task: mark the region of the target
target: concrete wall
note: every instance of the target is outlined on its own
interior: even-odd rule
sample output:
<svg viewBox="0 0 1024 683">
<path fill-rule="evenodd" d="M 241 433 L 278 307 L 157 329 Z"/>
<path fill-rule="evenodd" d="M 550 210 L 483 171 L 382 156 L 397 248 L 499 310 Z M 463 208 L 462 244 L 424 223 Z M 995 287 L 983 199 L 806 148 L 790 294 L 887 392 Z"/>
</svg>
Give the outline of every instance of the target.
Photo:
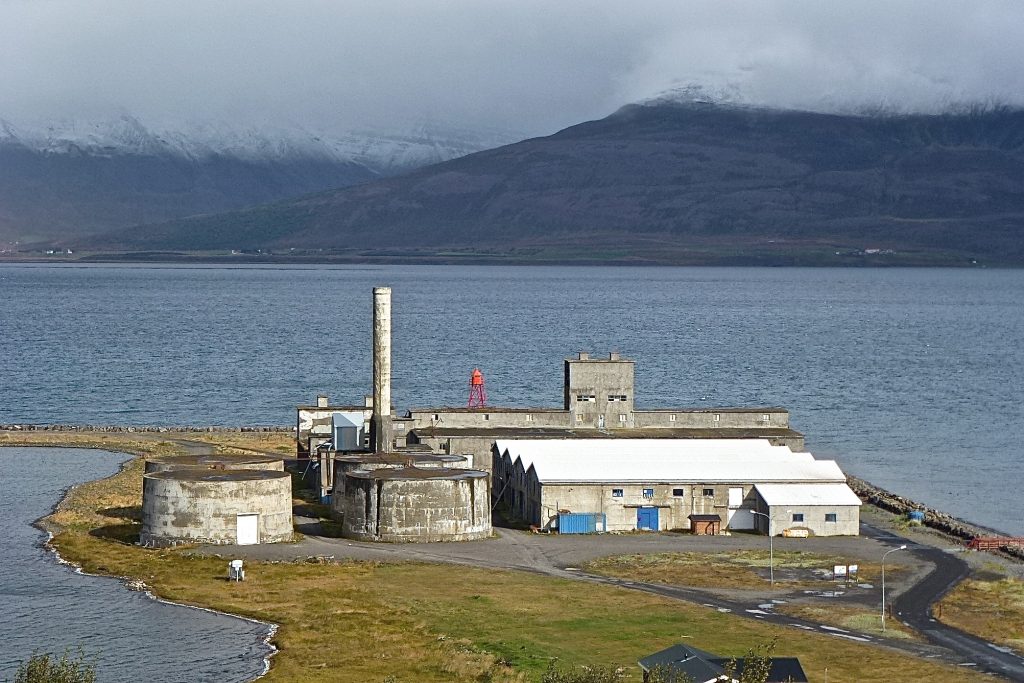
<svg viewBox="0 0 1024 683">
<path fill-rule="evenodd" d="M 786 529 L 807 529 L 813 536 L 859 535 L 859 507 L 855 505 L 843 506 L 807 506 L 793 505 L 768 508 L 759 497 L 757 503 L 759 511 L 767 513 L 771 519 L 771 534 L 782 535 Z M 768 534 L 768 520 L 762 517 L 757 517 L 758 531 Z M 836 514 L 836 522 L 825 522 L 826 514 Z M 803 514 L 803 522 L 794 522 L 792 518 L 794 514 Z"/>
<path fill-rule="evenodd" d="M 164 471 L 188 467 L 209 470 L 265 470 L 284 471 L 284 465 L 283 460 L 264 456 L 254 456 L 227 454 L 199 456 L 184 455 L 180 456 L 149 456 L 145 462 L 145 473 Z"/>
<path fill-rule="evenodd" d="M 742 428 L 746 429 L 767 428 L 789 428 L 789 412 L 778 408 L 756 408 L 744 409 L 710 408 L 712 409 L 640 410 L 635 412 L 635 425 L 639 428 L 698 428 L 703 429 L 726 428 Z"/>
<path fill-rule="evenodd" d="M 273 471 L 228 472 L 214 475 L 186 470 L 176 470 L 146 474 L 143 483 L 143 523 L 139 541 L 145 546 L 168 546 L 183 543 L 232 544 L 236 542 L 236 515 L 257 513 L 260 543 L 288 541 L 292 538 L 292 514 L 291 479 L 288 473 Z"/>
<path fill-rule="evenodd" d="M 400 458 L 406 454 L 394 453 L 393 461 L 387 461 L 370 454 L 364 459 L 345 459 L 333 460 L 331 466 L 333 473 L 332 478 L 331 503 L 332 515 L 339 521 L 343 519 L 345 510 L 345 497 L 346 475 L 351 472 L 361 471 L 365 472 L 380 469 L 400 469 L 411 465 L 422 469 L 439 468 L 469 469 L 463 456 L 448 456 L 429 454 L 409 454 L 403 462 Z"/>
<path fill-rule="evenodd" d="M 404 478 L 401 470 L 392 471 L 393 477 L 379 470 L 367 473 L 350 473 L 346 476 L 342 532 L 345 537 L 361 540 L 393 542 L 429 542 L 470 540 L 489 537 L 491 532 L 490 500 L 487 475 L 481 472 L 469 471 L 437 470 L 437 476 L 426 478 L 420 473 Z"/>
<path fill-rule="evenodd" d="M 570 417 L 565 410 L 543 408 L 531 409 L 487 407 L 478 409 L 450 408 L 437 408 L 415 409 L 409 411 L 409 418 L 412 424 L 408 429 L 422 429 L 432 427 L 447 428 L 565 428 L 571 426 Z"/>
<path fill-rule="evenodd" d="M 579 358 L 565 360 L 564 407 L 571 415 L 571 426 L 602 429 L 632 428 L 634 424 L 634 411 L 635 367 L 633 361 L 618 358 L 616 354 L 610 354 L 609 358 L 593 359 L 582 352 Z"/>
</svg>

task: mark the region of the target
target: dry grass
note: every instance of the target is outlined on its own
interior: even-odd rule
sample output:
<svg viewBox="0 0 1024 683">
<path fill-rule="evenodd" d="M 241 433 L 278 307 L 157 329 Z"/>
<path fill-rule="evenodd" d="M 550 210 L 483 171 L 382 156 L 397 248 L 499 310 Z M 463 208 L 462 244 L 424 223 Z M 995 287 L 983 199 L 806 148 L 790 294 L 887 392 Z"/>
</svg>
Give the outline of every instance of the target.
<svg viewBox="0 0 1024 683">
<path fill-rule="evenodd" d="M 1011 648 L 1024 655 L 1024 580 L 1009 577 L 993 580 L 968 580 L 962 583 L 941 601 L 941 607 L 937 607 L 932 611 L 940 620 L 968 632 L 976 634 L 988 640 Z"/>
<path fill-rule="evenodd" d="M 740 551 L 715 553 L 712 565 L 705 553 L 663 553 L 620 555 L 601 558 L 588 563 L 584 569 L 593 573 L 641 582 L 704 588 L 722 588 L 745 589 L 762 588 L 769 585 L 769 552 L 744 550 Z M 775 583 L 785 588 L 827 588 L 835 585 L 825 573 L 837 564 L 847 564 L 846 559 L 800 552 L 775 552 L 774 557 Z M 862 582 L 871 582 L 881 571 L 877 564 L 861 563 L 858 580 Z M 899 570 L 890 568 L 890 572 Z"/>
<path fill-rule="evenodd" d="M 197 441 L 203 441 L 218 447 L 223 451 L 264 452 L 277 454 L 283 457 L 294 457 L 296 449 L 295 435 L 290 432 L 225 432 L 201 433 L 190 433 L 186 438 Z"/>
<path fill-rule="evenodd" d="M 163 598 L 273 622 L 281 625 L 274 642 L 281 649 L 266 680 L 284 682 L 312 681 L 471 681 L 518 682 L 536 680 L 553 657 L 566 662 L 627 666 L 632 680 L 640 679 L 636 659 L 680 640 L 725 655 L 742 654 L 747 648 L 778 638 L 777 654 L 798 657 L 814 681 L 827 666 L 830 681 L 942 680 L 952 682 L 982 680 L 979 674 L 836 638 L 774 626 L 643 593 L 516 572 L 441 565 L 352 562 L 325 564 L 248 562 L 246 582 L 228 583 L 224 559 L 197 557 L 183 550 L 145 550 L 129 544 L 131 517 L 118 517 L 110 511 L 137 508 L 141 465 L 136 461 L 114 477 L 73 489 L 53 520 L 63 525 L 53 542 L 64 556 L 91 571 L 141 579 Z M 121 450 L 135 448 L 107 442 L 99 447 Z"/>
</svg>

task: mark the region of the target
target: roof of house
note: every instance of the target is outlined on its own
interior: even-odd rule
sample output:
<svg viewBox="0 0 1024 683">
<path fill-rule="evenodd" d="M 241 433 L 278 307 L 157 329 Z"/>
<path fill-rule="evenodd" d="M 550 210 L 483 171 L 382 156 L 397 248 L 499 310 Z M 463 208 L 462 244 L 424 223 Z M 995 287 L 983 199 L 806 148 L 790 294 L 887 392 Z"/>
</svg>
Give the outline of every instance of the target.
<svg viewBox="0 0 1024 683">
<path fill-rule="evenodd" d="M 735 661 L 734 676 L 741 676 L 744 666 L 743 658 L 724 658 L 693 647 L 677 644 L 641 659 L 637 662 L 643 670 L 648 672 L 660 667 L 667 669 L 674 675 L 685 674 L 697 683 L 709 683 L 720 680 L 729 662 Z M 806 683 L 808 680 L 798 658 L 771 658 L 767 683 L 780 683 L 786 681 L 797 683 Z"/>
<path fill-rule="evenodd" d="M 768 506 L 817 506 L 840 505 L 862 505 L 861 501 L 846 483 L 809 483 L 805 484 L 758 484 L 754 487 Z"/>
<path fill-rule="evenodd" d="M 540 483 L 612 483 L 695 482 L 699 483 L 810 482 L 828 482 L 845 483 L 845 476 L 834 461 L 818 461 L 808 452 L 795 453 L 784 446 L 775 446 L 763 439 L 647 440 L 593 440 L 587 439 L 527 440 L 498 440 L 495 445 L 499 453 L 521 463 L 525 471 L 532 467 Z"/>
</svg>

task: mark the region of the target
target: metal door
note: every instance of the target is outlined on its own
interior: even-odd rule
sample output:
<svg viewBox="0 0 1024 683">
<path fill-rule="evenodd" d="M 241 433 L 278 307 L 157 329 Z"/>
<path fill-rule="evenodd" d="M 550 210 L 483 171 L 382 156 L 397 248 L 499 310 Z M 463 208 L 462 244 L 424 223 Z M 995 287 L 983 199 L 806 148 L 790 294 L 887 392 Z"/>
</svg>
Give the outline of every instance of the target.
<svg viewBox="0 0 1024 683">
<path fill-rule="evenodd" d="M 659 521 L 658 508 L 654 507 L 639 507 L 637 510 L 637 530 L 657 531 L 659 528 Z"/>
<path fill-rule="evenodd" d="M 258 514 L 238 514 L 236 517 L 236 543 L 239 545 L 250 545 L 259 543 L 258 520 Z"/>
</svg>

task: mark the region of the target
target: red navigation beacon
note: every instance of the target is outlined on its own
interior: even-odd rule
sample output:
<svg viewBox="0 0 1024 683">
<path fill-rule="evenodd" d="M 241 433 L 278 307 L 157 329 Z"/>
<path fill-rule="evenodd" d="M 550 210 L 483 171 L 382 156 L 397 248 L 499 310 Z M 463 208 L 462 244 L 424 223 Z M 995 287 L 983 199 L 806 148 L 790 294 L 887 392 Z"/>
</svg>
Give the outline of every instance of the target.
<svg viewBox="0 0 1024 683">
<path fill-rule="evenodd" d="M 479 369 L 474 368 L 471 375 L 469 386 L 469 395 L 467 407 L 471 408 L 476 407 L 486 407 L 486 398 L 485 382 L 483 374 Z"/>
</svg>

